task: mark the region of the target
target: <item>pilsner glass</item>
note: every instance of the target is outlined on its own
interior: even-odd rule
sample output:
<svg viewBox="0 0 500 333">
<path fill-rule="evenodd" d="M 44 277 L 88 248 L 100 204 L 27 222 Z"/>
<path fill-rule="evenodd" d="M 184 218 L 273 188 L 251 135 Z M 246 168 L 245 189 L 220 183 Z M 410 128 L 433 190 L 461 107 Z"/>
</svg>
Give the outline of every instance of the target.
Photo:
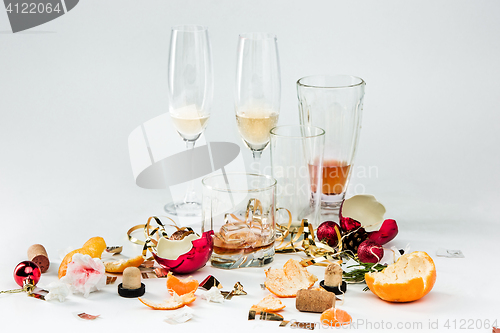
<svg viewBox="0 0 500 333">
<path fill-rule="evenodd" d="M 330 211 L 335 212 L 339 209 L 346 192 L 353 166 L 361 125 L 361 118 L 363 106 L 365 83 L 362 79 L 354 76 L 341 75 L 333 76 L 320 75 L 304 77 L 297 81 L 297 90 L 299 103 L 300 121 L 302 125 L 311 125 L 320 127 L 325 130 L 325 145 L 323 165 L 322 206 L 324 212 Z"/>
<path fill-rule="evenodd" d="M 203 180 L 203 205 L 202 209 L 203 231 L 214 230 L 214 246 L 210 264 L 215 267 L 229 269 L 243 267 L 263 266 L 273 261 L 274 255 L 275 226 L 275 193 L 276 181 L 268 176 L 254 174 L 236 173 L 224 173 L 207 176 Z"/>
<path fill-rule="evenodd" d="M 291 125 L 274 127 L 270 132 L 271 139 L 270 143 L 272 171 L 272 176 L 277 180 L 277 207 L 286 209 L 292 214 L 292 225 L 298 226 L 305 217 L 316 228 L 320 222 L 320 210 L 322 175 L 322 167 L 325 136 L 324 130 L 318 127 L 310 126 Z"/>
</svg>

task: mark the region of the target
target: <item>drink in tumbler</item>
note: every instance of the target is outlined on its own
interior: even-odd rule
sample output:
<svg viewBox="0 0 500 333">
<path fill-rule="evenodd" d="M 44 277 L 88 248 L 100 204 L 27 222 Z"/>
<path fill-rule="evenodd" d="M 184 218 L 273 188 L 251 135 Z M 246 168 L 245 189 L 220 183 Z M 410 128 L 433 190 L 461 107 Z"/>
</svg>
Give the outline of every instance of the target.
<svg viewBox="0 0 500 333">
<path fill-rule="evenodd" d="M 214 247 L 211 259 L 211 266 L 228 269 L 244 267 L 259 267 L 272 262 L 274 257 L 275 224 L 275 190 L 276 182 L 272 177 L 254 174 L 236 173 L 222 173 L 205 177 L 202 182 L 204 186 L 202 211 L 203 231 L 214 230 Z"/>
</svg>

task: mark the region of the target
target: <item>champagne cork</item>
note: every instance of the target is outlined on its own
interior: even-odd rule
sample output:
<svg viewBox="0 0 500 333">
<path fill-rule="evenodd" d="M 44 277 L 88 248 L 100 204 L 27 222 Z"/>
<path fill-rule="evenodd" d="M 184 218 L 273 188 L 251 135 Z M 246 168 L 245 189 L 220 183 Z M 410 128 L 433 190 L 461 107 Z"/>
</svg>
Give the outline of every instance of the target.
<svg viewBox="0 0 500 333">
<path fill-rule="evenodd" d="M 131 290 L 132 289 L 137 289 L 141 287 L 141 273 L 139 269 L 135 267 L 126 267 L 123 273 L 123 277 L 122 281 L 123 285 L 123 288 Z"/>
<path fill-rule="evenodd" d="M 342 283 L 343 270 L 342 269 L 340 265 L 335 263 L 333 263 L 328 265 L 325 271 L 325 273 L 324 284 L 329 287 L 339 287 Z"/>
<path fill-rule="evenodd" d="M 322 290 L 314 290 L 302 289 L 297 292 L 296 301 L 296 306 L 297 310 L 304 312 L 310 312 L 321 313 L 330 308 L 335 307 L 335 302 L 336 298 L 335 294 Z"/>
<path fill-rule="evenodd" d="M 129 298 L 133 298 L 142 296 L 145 292 L 145 285 L 141 281 L 141 273 L 138 267 L 127 267 L 123 273 L 123 277 L 122 282 L 118 286 L 118 294 L 123 297 Z"/>
<path fill-rule="evenodd" d="M 28 248 L 27 254 L 29 260 L 35 262 L 39 267 L 42 273 L 45 273 L 48 269 L 50 265 L 50 262 L 46 251 L 44 247 L 40 244 L 34 244 Z"/>
</svg>

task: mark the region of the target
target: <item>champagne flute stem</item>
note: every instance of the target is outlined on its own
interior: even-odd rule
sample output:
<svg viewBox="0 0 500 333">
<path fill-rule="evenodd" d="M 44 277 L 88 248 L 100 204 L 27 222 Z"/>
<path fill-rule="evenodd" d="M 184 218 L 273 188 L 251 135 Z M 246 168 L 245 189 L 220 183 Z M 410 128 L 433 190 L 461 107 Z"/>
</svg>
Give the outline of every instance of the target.
<svg viewBox="0 0 500 333">
<path fill-rule="evenodd" d="M 190 180 L 189 182 L 183 202 L 186 203 L 196 202 L 196 194 L 194 190 L 194 180 Z M 190 156 L 191 164 L 191 173 L 193 173 L 194 166 L 193 163 L 193 154 L 195 143 L 197 141 L 185 140 L 186 144 L 186 149 L 190 151 L 191 152 Z"/>
<path fill-rule="evenodd" d="M 257 174 L 261 174 L 261 162 L 262 150 L 252 150 L 253 158 L 253 164 L 252 168 Z"/>
</svg>

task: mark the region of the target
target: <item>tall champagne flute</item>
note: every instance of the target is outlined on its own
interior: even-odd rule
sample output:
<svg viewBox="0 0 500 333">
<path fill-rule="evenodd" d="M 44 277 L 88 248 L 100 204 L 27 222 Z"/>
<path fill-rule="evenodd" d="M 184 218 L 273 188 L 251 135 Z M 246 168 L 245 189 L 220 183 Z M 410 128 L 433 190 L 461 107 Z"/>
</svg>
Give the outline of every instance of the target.
<svg viewBox="0 0 500 333">
<path fill-rule="evenodd" d="M 194 25 L 174 26 L 171 33 L 168 75 L 169 112 L 173 123 L 178 133 L 185 142 L 187 149 L 193 151 L 196 141 L 200 136 L 207 125 L 210 113 L 213 96 L 213 75 L 211 51 L 207 27 Z M 190 181 L 186 194 L 182 202 L 173 202 L 166 205 L 165 210 L 171 214 L 181 216 L 196 216 L 201 215 L 201 203 L 192 187 L 194 182 Z"/>
<path fill-rule="evenodd" d="M 277 125 L 280 108 L 280 95 L 281 85 L 279 59 L 276 35 L 268 33 L 246 33 L 239 36 L 237 56 L 237 68 L 235 98 L 235 108 L 237 125 L 240 134 L 247 147 L 252 151 L 254 162 L 260 172 L 260 160 L 263 150 L 268 146 L 270 138 L 270 130 Z"/>
</svg>

